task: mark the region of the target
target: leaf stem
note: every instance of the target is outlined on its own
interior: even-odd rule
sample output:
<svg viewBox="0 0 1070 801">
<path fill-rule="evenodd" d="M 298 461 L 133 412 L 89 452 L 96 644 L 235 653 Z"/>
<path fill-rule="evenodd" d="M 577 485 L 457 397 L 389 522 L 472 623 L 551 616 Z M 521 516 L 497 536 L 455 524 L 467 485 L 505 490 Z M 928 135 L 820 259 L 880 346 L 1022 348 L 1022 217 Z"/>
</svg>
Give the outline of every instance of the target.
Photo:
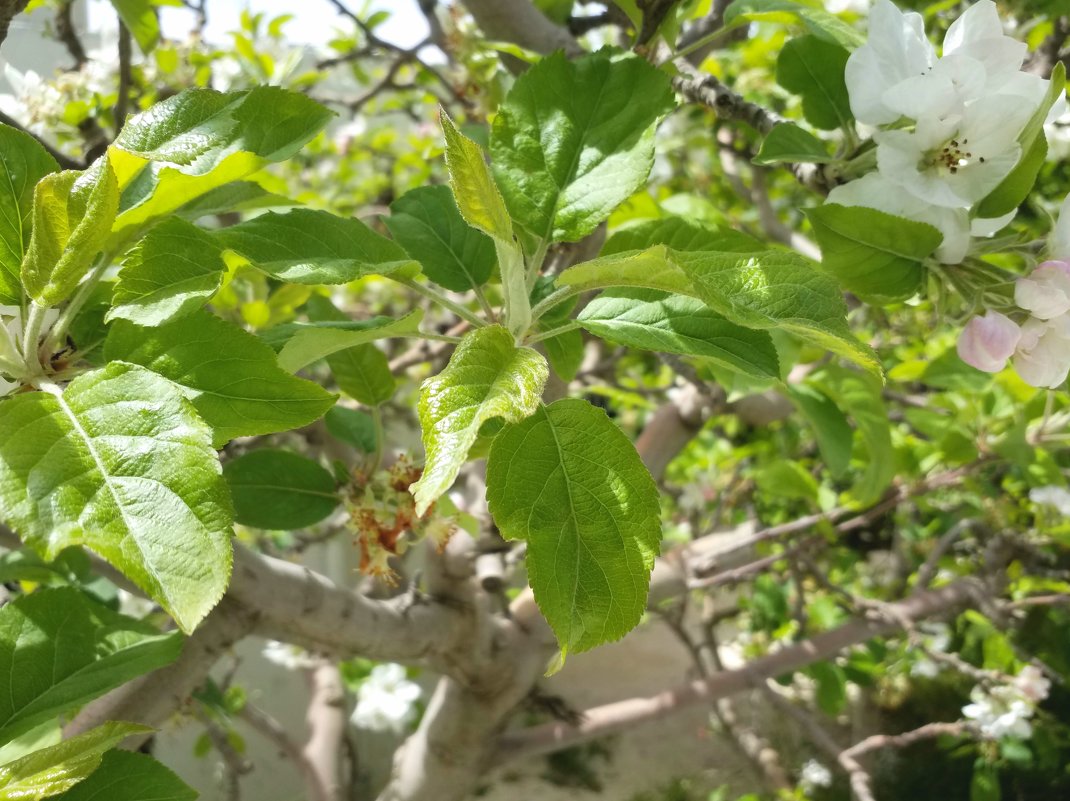
<svg viewBox="0 0 1070 801">
<path fill-rule="evenodd" d="M 529 292 L 533 289 L 536 281 L 541 272 L 543 264 L 549 249 L 550 243 L 548 239 L 544 238 L 540 241 L 527 267 L 527 287 Z"/>
<path fill-rule="evenodd" d="M 549 339 L 572 330 L 577 329 L 581 327 L 581 323 L 575 320 L 572 320 L 565 324 L 539 333 L 531 337 L 527 340 L 527 344 L 532 344 Z"/>
<path fill-rule="evenodd" d="M 705 47 L 715 40 L 719 37 L 725 34 L 726 30 L 723 26 L 719 27 L 696 40 L 690 44 L 678 50 L 656 65 L 660 67 L 673 60 L 685 57 Z"/>
<path fill-rule="evenodd" d="M 433 332 L 418 331 L 410 334 L 398 335 L 408 338 L 412 338 L 439 341 L 458 344 L 462 341 L 461 337 L 444 334 L 440 334 Z"/>
<path fill-rule="evenodd" d="M 412 279 L 394 277 L 393 280 L 409 288 L 415 292 L 448 309 L 458 316 L 477 327 L 486 327 L 487 322 L 461 305 L 451 300 L 441 293 Z"/>
<path fill-rule="evenodd" d="M 88 301 L 92 293 L 103 277 L 111 261 L 111 255 L 103 252 L 99 257 L 97 263 L 87 278 L 78 288 L 66 307 L 62 309 L 46 340 L 45 345 L 47 350 L 54 350 L 59 342 L 63 341 L 73 321 Z"/>
<path fill-rule="evenodd" d="M 534 306 L 532 310 L 532 320 L 536 321 L 549 310 L 561 302 L 575 294 L 578 294 L 581 290 L 574 287 L 566 286 L 557 289 Z"/>
<path fill-rule="evenodd" d="M 27 314 L 24 319 L 22 348 L 25 367 L 33 374 L 39 374 L 42 368 L 38 351 L 39 340 L 44 319 L 48 307 L 39 305 L 36 301 L 31 301 Z"/>
</svg>

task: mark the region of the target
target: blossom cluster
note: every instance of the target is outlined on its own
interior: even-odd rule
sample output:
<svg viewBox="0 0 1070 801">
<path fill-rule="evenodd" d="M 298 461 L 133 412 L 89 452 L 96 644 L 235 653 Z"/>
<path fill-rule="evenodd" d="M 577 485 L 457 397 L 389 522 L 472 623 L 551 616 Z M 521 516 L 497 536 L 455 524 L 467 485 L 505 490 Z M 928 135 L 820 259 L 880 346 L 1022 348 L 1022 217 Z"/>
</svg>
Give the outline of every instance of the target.
<svg viewBox="0 0 1070 801">
<path fill-rule="evenodd" d="M 1049 247 L 1049 259 L 1043 262 L 1027 276 L 1017 279 L 1013 297 L 1024 318 L 1021 324 L 999 311 L 989 310 L 982 316 L 971 319 L 964 328 L 958 343 L 958 353 L 965 362 L 978 369 L 993 373 L 1002 370 L 1012 358 L 1015 370 L 1025 382 L 1035 387 L 1054 388 L 1061 386 L 1070 374 L 1070 196 L 1064 201 Z"/>
<path fill-rule="evenodd" d="M 1022 70 L 1028 46 L 1005 34 L 993 1 L 978 0 L 948 28 L 940 57 L 927 37 L 920 13 L 903 13 L 888 0 L 876 0 L 870 15 L 868 41 L 852 53 L 847 62 L 845 76 L 852 112 L 859 123 L 875 128 L 876 170 L 831 191 L 829 203 L 870 208 L 936 226 L 944 236 L 936 257 L 946 263 L 958 263 L 966 256 L 972 236 L 989 236 L 1009 223 L 1014 214 L 994 219 L 978 218 L 972 211 L 1013 170 L 1023 154 L 1017 138 L 1045 100 L 1048 81 Z M 1061 103 L 1048 114 L 1053 119 L 1063 112 Z"/>
<path fill-rule="evenodd" d="M 1047 697 L 1051 684 L 1036 667 L 1029 665 L 1022 669 L 1011 683 L 986 690 L 976 686 L 971 693 L 971 703 L 965 706 L 962 711 L 965 717 L 976 722 L 985 736 L 997 739 L 1008 737 L 1027 739 L 1031 737 L 1033 731 L 1030 719 L 1034 714 L 1036 705 Z"/>
<path fill-rule="evenodd" d="M 357 703 L 351 716 L 351 721 L 356 727 L 374 731 L 391 731 L 399 735 L 414 721 L 417 713 L 416 703 L 421 695 L 421 688 L 407 678 L 406 670 L 402 665 L 390 663 L 375 666 L 368 677 L 362 682 L 357 692 Z"/>
</svg>

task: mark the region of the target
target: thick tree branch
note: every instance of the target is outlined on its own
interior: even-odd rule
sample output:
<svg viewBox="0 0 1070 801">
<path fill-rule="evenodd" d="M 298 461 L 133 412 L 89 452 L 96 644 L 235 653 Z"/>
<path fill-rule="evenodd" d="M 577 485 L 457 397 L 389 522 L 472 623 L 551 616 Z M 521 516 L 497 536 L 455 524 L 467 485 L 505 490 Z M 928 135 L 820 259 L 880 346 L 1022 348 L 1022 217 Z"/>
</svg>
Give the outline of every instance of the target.
<svg viewBox="0 0 1070 801">
<path fill-rule="evenodd" d="M 29 0 L 0 0 L 0 43 L 2 43 L 7 37 L 11 20 L 25 9 L 28 4 Z"/>
<path fill-rule="evenodd" d="M 566 28 L 556 25 L 538 10 L 530 0 L 511 0 L 507 3 L 496 0 L 464 0 L 464 4 L 475 19 L 487 39 L 507 41 L 541 54 L 546 54 L 563 49 L 568 56 L 579 56 L 584 50 Z"/>
<path fill-rule="evenodd" d="M 308 671 L 310 696 L 306 719 L 311 734 L 302 751 L 308 770 L 306 774 L 306 794 L 308 801 L 342 801 L 344 795 L 343 790 L 341 758 L 346 726 L 345 692 L 339 668 L 334 663 L 324 662 Z"/>
</svg>

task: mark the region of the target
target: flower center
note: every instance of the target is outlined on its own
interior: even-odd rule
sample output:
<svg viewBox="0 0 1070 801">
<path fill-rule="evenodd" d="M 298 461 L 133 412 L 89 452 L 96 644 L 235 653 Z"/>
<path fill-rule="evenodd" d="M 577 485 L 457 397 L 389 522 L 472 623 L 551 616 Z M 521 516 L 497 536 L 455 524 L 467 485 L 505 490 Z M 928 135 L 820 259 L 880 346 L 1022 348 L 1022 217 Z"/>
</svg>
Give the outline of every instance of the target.
<svg viewBox="0 0 1070 801">
<path fill-rule="evenodd" d="M 969 166 L 974 162 L 975 158 L 969 147 L 968 140 L 951 139 L 941 147 L 926 154 L 921 165 L 922 169 L 934 169 L 939 172 L 944 173 L 956 174 L 959 170 Z M 976 158 L 977 163 L 985 163 L 985 158 L 981 156 Z"/>
</svg>

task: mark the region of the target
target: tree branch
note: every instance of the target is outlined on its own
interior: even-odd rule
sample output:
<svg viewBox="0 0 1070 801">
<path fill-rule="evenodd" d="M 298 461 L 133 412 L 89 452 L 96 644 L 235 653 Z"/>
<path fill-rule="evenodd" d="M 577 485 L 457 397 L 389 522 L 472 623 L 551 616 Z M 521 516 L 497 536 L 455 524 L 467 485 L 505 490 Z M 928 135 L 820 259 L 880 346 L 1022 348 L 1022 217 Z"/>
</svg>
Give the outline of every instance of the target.
<svg viewBox="0 0 1070 801">
<path fill-rule="evenodd" d="M 28 4 L 29 0 L 0 0 L 0 44 L 6 39 L 11 21 L 13 18 L 24 10 Z"/>
<path fill-rule="evenodd" d="M 346 725 L 345 702 L 345 692 L 338 667 L 332 663 L 324 662 L 307 672 L 310 689 L 310 697 L 306 719 L 311 734 L 302 751 L 308 770 L 306 774 L 306 788 L 308 801 L 343 801 L 343 791 L 341 757 Z"/>
</svg>

